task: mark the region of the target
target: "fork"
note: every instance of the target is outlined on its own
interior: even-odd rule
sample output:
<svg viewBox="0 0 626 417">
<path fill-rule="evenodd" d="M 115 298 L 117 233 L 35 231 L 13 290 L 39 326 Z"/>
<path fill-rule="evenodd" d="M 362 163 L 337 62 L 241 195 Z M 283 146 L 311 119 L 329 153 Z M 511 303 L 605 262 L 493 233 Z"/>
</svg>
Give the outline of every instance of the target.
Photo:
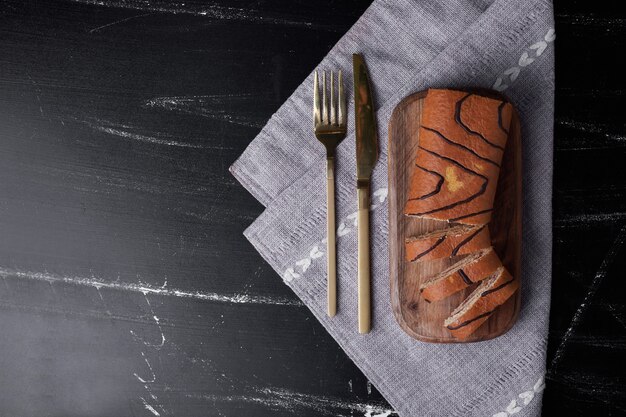
<svg viewBox="0 0 626 417">
<path fill-rule="evenodd" d="M 330 71 L 330 104 L 327 93 L 326 70 L 322 74 L 322 91 L 320 95 L 318 70 L 314 76 L 314 97 L 313 110 L 315 134 L 317 138 L 326 148 L 327 198 L 327 313 L 331 318 L 336 314 L 337 306 L 336 254 L 335 198 L 335 162 L 336 146 L 346 137 L 346 104 L 343 84 L 342 71 L 338 72 L 337 82 L 338 86 L 338 94 L 335 98 L 334 79 L 334 73 Z"/>
</svg>

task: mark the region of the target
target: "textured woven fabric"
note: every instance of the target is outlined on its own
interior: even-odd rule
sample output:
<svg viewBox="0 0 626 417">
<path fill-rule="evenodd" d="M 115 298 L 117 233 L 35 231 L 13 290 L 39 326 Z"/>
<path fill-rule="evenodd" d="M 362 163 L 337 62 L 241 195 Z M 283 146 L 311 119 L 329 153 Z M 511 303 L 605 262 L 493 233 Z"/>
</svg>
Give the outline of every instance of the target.
<svg viewBox="0 0 626 417">
<path fill-rule="evenodd" d="M 307 78 L 274 116 L 231 168 L 232 173 L 267 208 L 244 234 L 302 300 L 401 416 L 535 416 L 540 415 L 550 297 L 552 232 L 551 225 L 554 70 L 554 39 L 552 1 L 546 0 L 376 1 L 325 58 L 319 68 L 343 68 L 346 75 L 351 74 L 351 53 L 363 52 L 374 84 L 381 154 L 373 176 L 371 224 L 373 305 L 373 331 L 365 337 L 357 334 L 355 141 L 350 118 L 348 135 L 338 149 L 336 181 L 337 199 L 339 305 L 337 317 L 326 317 L 325 228 L 325 169 L 323 148 L 312 134 L 312 77 Z M 522 306 L 518 322 L 507 334 L 490 341 L 471 344 L 436 345 L 414 341 L 399 328 L 391 311 L 388 270 L 387 178 L 386 133 L 391 111 L 404 96 L 430 87 L 439 88 L 487 87 L 502 91 L 513 103 L 521 115 L 524 171 L 522 289 Z"/>
</svg>

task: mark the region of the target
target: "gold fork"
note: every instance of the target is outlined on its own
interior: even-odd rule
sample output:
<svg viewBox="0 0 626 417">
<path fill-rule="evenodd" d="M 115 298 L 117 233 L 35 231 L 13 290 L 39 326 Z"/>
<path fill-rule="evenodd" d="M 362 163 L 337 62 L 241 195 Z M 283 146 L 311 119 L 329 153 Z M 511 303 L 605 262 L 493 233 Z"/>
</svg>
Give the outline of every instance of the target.
<svg viewBox="0 0 626 417">
<path fill-rule="evenodd" d="M 335 171 L 335 160 L 336 146 L 346 137 L 346 104 L 343 83 L 342 72 L 338 71 L 338 94 L 335 98 L 334 79 L 334 73 L 330 71 L 330 105 L 328 99 L 326 77 L 326 70 L 322 74 L 322 92 L 320 97 L 318 72 L 316 71 L 314 77 L 314 106 L 313 110 L 315 134 L 317 138 L 326 147 L 327 173 L 327 313 L 331 318 L 336 314 L 337 304 L 336 257 L 335 195 L 335 185 L 334 181 Z"/>
</svg>

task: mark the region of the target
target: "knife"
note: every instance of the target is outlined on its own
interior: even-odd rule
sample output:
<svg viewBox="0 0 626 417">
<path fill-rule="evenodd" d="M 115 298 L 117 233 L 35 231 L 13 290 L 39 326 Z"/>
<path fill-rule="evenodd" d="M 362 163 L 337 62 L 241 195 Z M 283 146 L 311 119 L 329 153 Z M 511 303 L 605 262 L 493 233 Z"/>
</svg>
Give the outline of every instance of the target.
<svg viewBox="0 0 626 417">
<path fill-rule="evenodd" d="M 370 192 L 371 175 L 378 157 L 378 142 L 371 88 L 368 74 L 363 57 L 358 54 L 353 54 L 353 70 L 354 82 L 356 153 L 357 178 L 358 218 L 357 226 L 358 230 L 358 325 L 359 333 L 368 333 L 371 328 L 371 290 L 370 267 L 369 222 Z"/>
</svg>

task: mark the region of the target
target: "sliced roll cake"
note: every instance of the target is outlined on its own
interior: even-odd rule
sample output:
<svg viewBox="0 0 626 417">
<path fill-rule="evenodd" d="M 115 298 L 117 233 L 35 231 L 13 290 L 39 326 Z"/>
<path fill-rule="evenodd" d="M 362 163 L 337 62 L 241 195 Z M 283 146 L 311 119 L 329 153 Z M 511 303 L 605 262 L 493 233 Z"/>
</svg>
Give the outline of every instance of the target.
<svg viewBox="0 0 626 417">
<path fill-rule="evenodd" d="M 467 338 L 481 326 L 499 306 L 503 304 L 518 290 L 519 282 L 502 266 L 489 278 L 483 281 L 452 313 L 450 317 L 445 320 L 444 325 L 452 334 L 455 337 L 462 340 Z"/>
<path fill-rule="evenodd" d="M 409 262 L 422 262 L 449 257 L 453 264 L 442 272 L 434 275 L 420 285 L 419 292 L 426 302 L 438 301 L 478 283 L 478 289 L 455 310 L 445 324 L 456 338 L 465 339 L 487 320 L 494 310 L 514 293 L 519 285 L 504 268 L 492 246 L 488 224 L 491 218 L 501 165 L 514 111 L 512 105 L 504 100 L 461 91 L 430 89 L 424 99 L 418 146 L 412 175 L 408 184 L 404 214 L 408 216 L 448 222 L 449 228 L 409 238 L 405 241 L 405 259 Z"/>
<path fill-rule="evenodd" d="M 411 262 L 424 261 L 468 254 L 491 246 L 489 230 L 486 226 L 476 226 L 458 225 L 448 229 L 440 230 L 429 233 L 416 237 L 406 239 L 405 248 L 406 260 Z"/>
<path fill-rule="evenodd" d="M 419 289 L 422 296 L 428 302 L 438 301 L 466 288 L 475 283 L 483 280 L 489 277 L 502 267 L 502 263 L 492 247 L 472 253 L 450 267 L 435 276 L 430 280 L 422 284 Z"/>
</svg>

